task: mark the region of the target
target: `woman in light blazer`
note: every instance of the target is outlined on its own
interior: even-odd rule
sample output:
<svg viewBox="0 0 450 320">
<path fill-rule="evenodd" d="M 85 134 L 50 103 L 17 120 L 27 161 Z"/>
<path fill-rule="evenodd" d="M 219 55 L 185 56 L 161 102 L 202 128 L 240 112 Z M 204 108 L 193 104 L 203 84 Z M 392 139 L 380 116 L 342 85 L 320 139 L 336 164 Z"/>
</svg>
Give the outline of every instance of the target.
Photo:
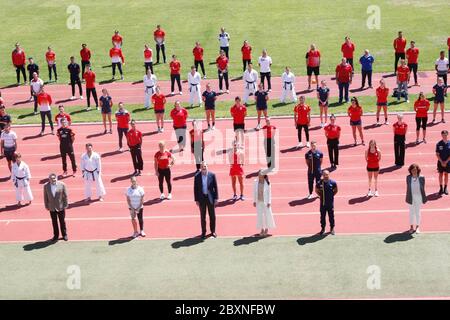
<svg viewBox="0 0 450 320">
<path fill-rule="evenodd" d="M 268 228 L 276 228 L 272 213 L 271 202 L 271 189 L 270 182 L 268 177 L 262 169 L 258 173 L 258 178 L 254 181 L 253 204 L 257 211 L 257 228 L 262 230 L 258 236 L 268 236 Z"/>
<path fill-rule="evenodd" d="M 406 197 L 406 201 L 409 205 L 410 227 L 409 233 L 411 234 L 415 232 L 420 233 L 419 225 L 420 225 L 421 216 L 420 212 L 421 206 L 427 202 L 427 199 L 425 189 L 425 177 L 420 175 L 421 170 L 419 166 L 414 163 L 408 168 L 409 174 L 406 179 L 407 187 Z M 413 228 L 414 224 L 414 219 L 416 223 L 416 229 Z"/>
</svg>

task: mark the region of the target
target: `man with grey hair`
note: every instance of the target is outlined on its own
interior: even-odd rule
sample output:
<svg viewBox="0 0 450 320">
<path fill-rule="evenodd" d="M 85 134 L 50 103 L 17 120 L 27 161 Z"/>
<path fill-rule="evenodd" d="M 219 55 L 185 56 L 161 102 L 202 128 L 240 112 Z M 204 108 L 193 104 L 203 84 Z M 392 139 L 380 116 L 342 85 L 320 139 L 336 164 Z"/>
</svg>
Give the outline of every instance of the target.
<svg viewBox="0 0 450 320">
<path fill-rule="evenodd" d="M 52 220 L 53 230 L 53 237 L 51 241 L 59 241 L 59 228 L 60 226 L 61 231 L 64 241 L 68 241 L 65 219 L 65 211 L 68 206 L 68 198 L 66 186 L 63 182 L 58 181 L 56 174 L 52 173 L 49 176 L 49 180 L 44 186 L 44 200 L 45 208 L 49 211 Z M 58 219 L 59 220 L 59 227 L 58 225 Z"/>
<path fill-rule="evenodd" d="M 364 89 L 365 85 L 366 77 L 368 81 L 369 88 L 372 88 L 372 65 L 374 62 L 374 58 L 370 53 L 368 49 L 364 49 L 364 55 L 362 56 L 361 57 L 359 61 L 361 65 L 362 80 L 361 89 Z"/>
</svg>

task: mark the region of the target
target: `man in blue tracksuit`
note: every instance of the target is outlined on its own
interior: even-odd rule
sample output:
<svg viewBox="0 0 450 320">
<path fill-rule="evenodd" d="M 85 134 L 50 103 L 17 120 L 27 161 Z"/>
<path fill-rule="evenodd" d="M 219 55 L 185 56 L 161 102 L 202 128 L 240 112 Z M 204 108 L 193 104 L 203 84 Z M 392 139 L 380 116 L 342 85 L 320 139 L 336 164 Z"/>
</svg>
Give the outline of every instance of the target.
<svg viewBox="0 0 450 320">
<path fill-rule="evenodd" d="M 330 233 L 335 236 L 334 226 L 335 228 L 334 211 L 334 197 L 338 191 L 337 183 L 329 178 L 329 171 L 324 169 L 323 173 L 323 177 L 316 185 L 316 192 L 320 199 L 320 218 L 321 228 L 320 235 L 324 235 L 326 224 L 326 214 L 328 213 L 330 225 Z"/>
<path fill-rule="evenodd" d="M 323 154 L 321 151 L 317 150 L 317 146 L 315 141 L 311 141 L 311 149 L 305 155 L 305 160 L 308 167 L 308 182 L 309 192 L 308 199 L 313 199 L 313 194 L 314 178 L 316 183 L 320 181 L 322 173 L 321 170 L 321 166 L 323 158 Z"/>
<path fill-rule="evenodd" d="M 369 88 L 372 88 L 372 65 L 374 62 L 374 57 L 368 52 L 370 51 L 366 49 L 363 56 L 361 56 L 360 61 L 359 59 L 361 65 L 362 81 L 361 89 L 363 89 L 365 85 L 365 81 L 367 76 Z"/>
</svg>

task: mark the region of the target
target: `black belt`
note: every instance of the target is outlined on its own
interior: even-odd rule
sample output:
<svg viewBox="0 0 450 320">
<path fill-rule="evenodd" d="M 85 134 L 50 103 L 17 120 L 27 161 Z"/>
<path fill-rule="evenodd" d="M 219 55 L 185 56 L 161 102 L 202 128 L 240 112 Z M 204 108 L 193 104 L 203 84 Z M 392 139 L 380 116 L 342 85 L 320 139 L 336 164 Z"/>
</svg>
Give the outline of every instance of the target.
<svg viewBox="0 0 450 320">
<path fill-rule="evenodd" d="M 286 86 L 289 85 L 291 86 L 291 90 L 292 88 L 292 82 L 284 82 L 284 84 L 283 88 L 286 90 L 287 89 Z"/>
<path fill-rule="evenodd" d="M 255 81 L 249 82 L 250 81 L 246 81 L 247 83 L 247 84 L 246 88 L 249 89 L 250 89 L 249 86 L 251 84 L 253 84 L 253 88 L 256 89 L 255 84 L 254 85 Z"/>
<path fill-rule="evenodd" d="M 22 180 L 26 178 L 26 176 L 22 177 L 17 177 L 16 175 L 15 179 L 20 180 Z"/>
<path fill-rule="evenodd" d="M 190 93 L 192 90 L 191 90 L 193 86 L 194 88 L 195 87 L 198 92 L 198 88 L 197 88 L 199 84 L 195 84 L 189 83 L 189 84 L 191 87 L 189 89 Z"/>
<path fill-rule="evenodd" d="M 83 171 L 85 171 L 91 174 L 92 176 L 93 181 L 95 181 L 95 174 L 94 173 L 98 171 L 97 167 L 95 170 L 91 171 L 90 171 L 86 169 Z"/>
<path fill-rule="evenodd" d="M 153 85 L 151 86 L 146 86 L 146 88 L 149 88 L 147 89 L 152 88 L 155 86 Z"/>
</svg>

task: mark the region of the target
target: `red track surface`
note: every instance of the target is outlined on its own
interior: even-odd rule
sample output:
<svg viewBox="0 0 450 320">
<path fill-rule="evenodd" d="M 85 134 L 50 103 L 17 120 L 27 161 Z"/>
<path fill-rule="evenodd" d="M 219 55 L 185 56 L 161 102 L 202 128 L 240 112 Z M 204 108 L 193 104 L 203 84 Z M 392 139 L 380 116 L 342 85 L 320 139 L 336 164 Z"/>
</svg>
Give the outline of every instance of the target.
<svg viewBox="0 0 450 320">
<path fill-rule="evenodd" d="M 84 189 L 80 175 L 64 179 L 68 187 L 71 207 L 67 212 L 68 233 L 71 240 L 113 239 L 130 236 L 131 227 L 124 192 L 129 185 L 128 174 L 133 171 L 129 153 L 110 153 L 117 150 L 117 135 L 100 135 L 102 128 L 98 125 L 73 125 L 77 136 L 75 148 L 78 164 L 84 144 L 88 141 L 92 142 L 96 151 L 103 154 L 103 178 L 107 192 L 105 202 L 82 203 Z M 406 168 L 384 173 L 379 176 L 380 198 L 366 198 L 367 184 L 364 155 L 365 146 L 360 146 L 341 149 L 339 169 L 331 174 L 340 186 L 336 201 L 336 229 L 338 233 L 358 233 L 401 232 L 408 228 L 408 210 L 404 200 Z M 34 241 L 50 238 L 52 230 L 48 212 L 43 208 L 42 187 L 45 179 L 50 172 L 61 173 L 61 160 L 57 157 L 59 150 L 56 136 L 33 137 L 39 132 L 39 127 L 15 127 L 23 160 L 29 164 L 32 176 L 32 188 L 35 199 L 32 205 L 18 209 L 14 206 L 15 198 L 12 183 L 6 179 L 6 160 L 1 160 L 0 197 L 0 241 Z M 172 129 L 166 125 L 166 133 L 146 135 L 144 141 L 144 174 L 138 181 L 146 189 L 145 228 L 150 238 L 182 238 L 198 235 L 200 230 L 199 214 L 193 199 L 193 177 L 182 177 L 193 171 L 194 165 L 189 163 L 190 154 L 186 151 L 183 158 L 179 155 L 172 173 L 173 179 L 173 200 L 160 202 L 156 178 L 153 174 L 152 158 L 159 139 L 175 142 Z M 308 194 L 304 159 L 305 147 L 300 151 L 290 149 L 297 143 L 296 132 L 291 119 L 272 119 L 280 133 L 279 172 L 271 176 L 274 214 L 277 226 L 273 235 L 295 235 L 315 233 L 319 228 L 318 199 L 309 201 L 303 198 Z M 408 148 L 406 154 L 406 163 L 418 162 L 427 180 L 427 191 L 431 200 L 423 207 L 423 223 L 421 227 L 425 232 L 450 232 L 450 201 L 448 196 L 440 198 L 434 194 L 438 189 L 434 150 L 435 144 L 440 138 L 439 132 L 449 125 L 439 124 L 428 128 L 428 144 L 415 145 Z M 253 177 L 245 179 L 246 201 L 239 201 L 233 204 L 226 201 L 232 194 L 227 164 L 211 164 L 209 169 L 217 174 L 221 204 L 217 210 L 217 231 L 220 236 L 239 236 L 255 234 L 256 228 L 256 214 L 251 201 Z M 365 130 L 365 140 L 376 139 L 383 153 L 381 168 L 388 168 L 394 165 L 391 126 L 381 126 Z M 324 153 L 324 168 L 329 165 L 324 136 L 320 127 L 311 132 L 312 139 L 317 140 L 320 148 Z M 353 141 L 347 118 L 337 118 L 343 129 L 341 146 L 345 146 Z M 231 121 L 218 121 L 216 135 L 230 129 Z M 263 163 L 245 164 L 245 175 L 256 172 Z M 154 128 L 154 123 L 143 123 L 139 125 L 143 132 L 151 132 Z M 263 147 L 252 139 L 248 144 L 248 152 Z M 363 120 L 365 125 L 373 124 L 373 117 L 366 116 Z M 407 142 L 415 141 L 415 133 L 409 132 Z M 216 152 L 225 148 L 230 144 L 220 142 Z M 413 116 L 405 116 L 407 122 L 413 127 Z M 255 162 L 255 156 L 247 155 L 246 162 Z M 249 128 L 256 123 L 253 119 L 246 122 Z M 212 139 L 212 133 L 208 133 L 205 139 Z M 313 125 L 317 125 L 318 119 L 313 119 Z M 395 121 L 392 114 L 390 120 Z"/>
<path fill-rule="evenodd" d="M 122 82 L 121 81 L 96 86 L 99 95 L 100 88 L 107 88 L 112 96 L 116 98 L 116 102 L 119 100 L 129 104 L 143 104 L 144 98 L 144 91 L 142 83 L 138 83 Z M 33 103 L 28 101 L 29 97 L 29 86 L 15 87 L 2 89 L 2 95 L 7 106 L 26 108 L 32 107 Z M 361 75 L 356 73 L 350 89 L 355 96 L 370 95 L 375 96 L 375 89 L 378 85 L 379 80 L 384 76 L 387 86 L 392 90 L 396 85 L 396 78 L 387 74 L 375 73 L 373 76 L 373 83 L 374 89 L 359 90 L 361 83 Z M 53 98 L 54 104 L 75 105 L 86 104 L 85 100 L 82 101 L 78 100 L 70 101 L 71 90 L 69 85 L 65 84 L 52 84 L 47 87 L 47 92 L 51 94 Z M 436 76 L 434 71 L 418 72 L 418 80 L 421 85 L 420 87 L 410 87 L 409 94 L 416 94 L 422 91 L 427 92 L 431 92 L 432 88 L 436 81 Z M 230 94 L 224 94 L 219 96 L 218 100 L 232 100 L 237 95 L 242 96 L 244 87 L 241 79 L 234 81 L 230 81 Z M 297 76 L 295 85 L 298 94 L 303 94 L 310 97 L 316 97 L 316 91 L 307 92 L 307 76 Z M 281 95 L 282 86 L 280 77 L 272 77 L 272 91 L 269 98 L 279 98 Z M 338 96 L 338 89 L 336 83 L 330 75 L 320 75 L 319 80 L 327 80 L 331 96 Z M 167 98 L 170 103 L 178 100 L 185 102 L 189 102 L 189 94 L 187 84 L 183 84 L 184 94 L 181 96 L 177 95 Z M 170 81 L 159 81 L 158 83 L 165 94 L 170 94 Z M 218 90 L 218 79 L 202 80 L 202 87 L 204 90 L 206 82 L 210 82 L 215 90 Z"/>
</svg>

